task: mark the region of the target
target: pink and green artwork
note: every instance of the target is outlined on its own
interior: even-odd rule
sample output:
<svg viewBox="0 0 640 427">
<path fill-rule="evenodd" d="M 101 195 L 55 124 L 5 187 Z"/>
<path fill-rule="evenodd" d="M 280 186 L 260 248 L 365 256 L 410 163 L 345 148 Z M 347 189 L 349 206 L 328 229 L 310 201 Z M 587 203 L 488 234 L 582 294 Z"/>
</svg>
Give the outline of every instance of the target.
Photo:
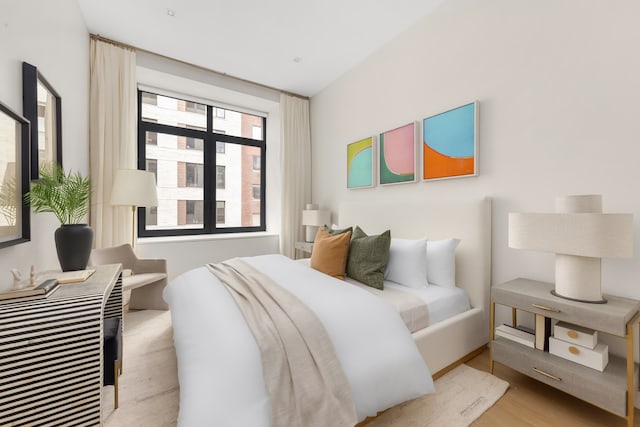
<svg viewBox="0 0 640 427">
<path fill-rule="evenodd" d="M 373 165 L 374 137 L 370 137 L 347 145 L 347 187 L 351 189 L 356 188 L 372 187 L 374 185 L 373 170 Z"/>
<path fill-rule="evenodd" d="M 380 160 L 379 164 L 380 168 L 380 184 L 390 184 L 416 181 L 416 138 L 415 123 L 411 123 L 406 125 L 380 134 L 379 145 Z"/>
</svg>

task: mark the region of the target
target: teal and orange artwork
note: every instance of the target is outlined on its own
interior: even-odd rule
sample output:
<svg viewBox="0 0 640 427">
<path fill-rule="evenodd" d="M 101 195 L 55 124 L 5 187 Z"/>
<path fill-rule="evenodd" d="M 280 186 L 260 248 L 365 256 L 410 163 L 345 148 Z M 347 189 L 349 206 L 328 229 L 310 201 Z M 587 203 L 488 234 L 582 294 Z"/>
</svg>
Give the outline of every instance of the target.
<svg viewBox="0 0 640 427">
<path fill-rule="evenodd" d="M 423 119 L 423 180 L 464 176 L 473 176 L 477 174 L 476 166 L 477 134 L 477 102 L 473 102 L 436 115 Z"/>
<path fill-rule="evenodd" d="M 415 123 L 411 123 L 406 125 L 380 134 L 379 140 L 380 164 L 380 184 L 387 184 L 409 182 L 414 182 L 416 175 L 416 152 Z"/>
<path fill-rule="evenodd" d="M 360 188 L 373 186 L 373 136 L 347 145 L 347 188 Z"/>
</svg>

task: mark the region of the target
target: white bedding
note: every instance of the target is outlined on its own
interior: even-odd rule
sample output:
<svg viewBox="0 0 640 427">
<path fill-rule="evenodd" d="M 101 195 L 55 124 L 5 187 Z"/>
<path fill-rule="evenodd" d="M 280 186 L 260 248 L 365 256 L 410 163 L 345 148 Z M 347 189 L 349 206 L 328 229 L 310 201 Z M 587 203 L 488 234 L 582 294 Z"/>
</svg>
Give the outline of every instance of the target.
<svg viewBox="0 0 640 427">
<path fill-rule="evenodd" d="M 236 304 L 217 278 L 204 266 L 183 274 L 175 279 L 165 288 L 164 297 L 171 308 L 180 385 L 180 412 L 178 422 L 181 426 L 210 426 L 257 427 L 270 425 L 270 404 L 263 378 L 259 349 Z M 374 295 L 297 263 L 281 255 L 269 255 L 243 259 L 248 263 L 270 277 L 305 303 L 321 320 L 331 339 L 350 385 L 359 420 L 402 402 L 434 390 L 431 375 L 399 315 L 388 305 Z"/>
<path fill-rule="evenodd" d="M 425 288 L 411 288 L 389 281 L 384 281 L 385 288 L 390 288 L 416 295 L 426 303 L 428 311 L 428 317 L 427 324 L 429 326 L 468 310 L 471 308 L 468 295 L 465 290 L 457 287 L 453 288 L 442 287 L 435 285 L 431 285 Z"/>
</svg>

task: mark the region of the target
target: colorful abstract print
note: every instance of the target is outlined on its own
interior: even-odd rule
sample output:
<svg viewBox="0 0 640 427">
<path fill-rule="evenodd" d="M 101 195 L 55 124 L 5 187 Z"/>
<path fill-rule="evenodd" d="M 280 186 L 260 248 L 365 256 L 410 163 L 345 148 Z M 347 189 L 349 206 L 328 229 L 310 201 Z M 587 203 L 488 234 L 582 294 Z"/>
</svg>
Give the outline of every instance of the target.
<svg viewBox="0 0 640 427">
<path fill-rule="evenodd" d="M 373 186 L 373 136 L 347 145 L 347 187 L 352 188 L 369 187 Z"/>
<path fill-rule="evenodd" d="M 380 150 L 380 184 L 385 184 L 407 182 L 415 181 L 416 145 L 415 138 L 415 122 L 380 134 L 379 144 Z"/>
<path fill-rule="evenodd" d="M 435 179 L 476 174 L 475 165 L 476 148 L 475 137 L 475 131 L 476 103 L 471 103 L 425 119 L 423 123 L 423 179 Z"/>
</svg>

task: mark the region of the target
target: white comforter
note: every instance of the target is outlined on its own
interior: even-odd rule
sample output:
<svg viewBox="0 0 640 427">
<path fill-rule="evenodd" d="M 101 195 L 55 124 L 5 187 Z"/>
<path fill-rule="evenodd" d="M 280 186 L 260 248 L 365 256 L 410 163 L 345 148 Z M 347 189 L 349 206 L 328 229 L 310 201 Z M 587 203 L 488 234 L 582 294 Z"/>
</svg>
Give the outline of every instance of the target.
<svg viewBox="0 0 640 427">
<path fill-rule="evenodd" d="M 173 280 L 164 290 L 164 298 L 171 307 L 180 386 L 180 410 L 178 424 L 182 426 L 210 426 L 257 427 L 270 425 L 270 401 L 263 379 L 260 352 L 251 332 L 231 296 L 214 275 L 204 266 L 185 273 Z M 279 255 L 268 255 L 243 259 L 248 263 L 270 277 L 305 303 L 321 320 L 331 339 L 350 385 L 359 420 L 390 407 L 434 390 L 431 376 L 409 333 L 400 317 L 390 306 L 371 294 Z"/>
</svg>

